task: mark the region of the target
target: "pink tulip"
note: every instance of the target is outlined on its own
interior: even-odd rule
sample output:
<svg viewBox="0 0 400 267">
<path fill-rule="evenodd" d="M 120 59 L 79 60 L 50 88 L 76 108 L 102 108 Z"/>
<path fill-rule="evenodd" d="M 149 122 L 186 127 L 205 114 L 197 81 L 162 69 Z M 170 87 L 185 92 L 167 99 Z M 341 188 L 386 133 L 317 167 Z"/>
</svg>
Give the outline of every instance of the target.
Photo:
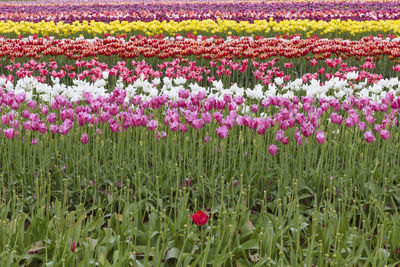
<svg viewBox="0 0 400 267">
<path fill-rule="evenodd" d="M 309 123 L 303 123 L 301 126 L 301 130 L 302 134 L 306 137 L 311 136 L 314 130 L 314 129 L 313 125 L 308 122 Z"/>
<path fill-rule="evenodd" d="M 345 124 L 348 128 L 349 127 L 353 127 L 355 124 L 355 122 L 353 118 L 351 117 L 347 118 L 346 117 Z"/>
<path fill-rule="evenodd" d="M 83 133 L 80 140 L 81 140 L 82 144 L 87 144 L 89 139 L 88 135 L 85 133 Z"/>
<path fill-rule="evenodd" d="M 38 140 L 35 138 L 32 139 L 32 144 L 35 145 L 38 143 Z"/>
<path fill-rule="evenodd" d="M 59 129 L 57 125 L 51 124 L 49 127 L 50 130 L 53 134 L 58 133 Z"/>
<path fill-rule="evenodd" d="M 276 145 L 269 145 L 268 152 L 272 155 L 276 155 L 278 151 L 278 149 Z"/>
<path fill-rule="evenodd" d="M 239 105 L 243 104 L 244 100 L 245 99 L 241 96 L 235 96 L 234 98 L 233 96 L 233 101 L 238 105 Z"/>
<path fill-rule="evenodd" d="M 204 120 L 202 119 L 197 119 L 195 120 L 194 120 L 192 124 L 193 128 L 197 130 L 202 128 L 204 125 Z"/>
<path fill-rule="evenodd" d="M 228 109 L 231 110 L 229 111 L 236 110 L 237 106 L 238 105 L 234 102 L 230 102 L 228 105 Z"/>
<path fill-rule="evenodd" d="M 30 112 L 27 110 L 23 110 L 22 112 L 22 116 L 24 119 L 28 119 L 30 116 Z"/>
<path fill-rule="evenodd" d="M 284 137 L 285 132 L 282 130 L 278 130 L 276 133 L 276 141 L 281 142 L 283 142 L 283 140 L 285 136 Z"/>
<path fill-rule="evenodd" d="M 386 112 L 388 107 L 386 104 L 381 104 L 380 109 L 382 112 Z"/>
<path fill-rule="evenodd" d="M 317 60 L 315 59 L 311 60 L 310 61 L 311 65 L 314 66 L 317 64 Z"/>
<path fill-rule="evenodd" d="M 358 123 L 359 130 L 360 129 L 362 131 L 364 131 L 366 128 L 366 123 L 361 121 Z"/>
<path fill-rule="evenodd" d="M 205 123 L 211 123 L 212 121 L 212 117 L 210 113 L 208 112 L 206 112 L 202 114 L 202 119 L 203 119 Z"/>
<path fill-rule="evenodd" d="M 49 109 L 47 105 L 42 107 L 41 106 L 41 111 L 45 116 L 49 111 Z"/>
<path fill-rule="evenodd" d="M 287 145 L 289 142 L 289 138 L 286 136 L 282 139 L 282 143 L 285 145 Z"/>
<path fill-rule="evenodd" d="M 20 128 L 19 127 L 19 121 L 17 120 L 12 120 L 14 121 L 10 121 L 10 126 L 11 126 L 16 129 Z"/>
<path fill-rule="evenodd" d="M 223 114 L 220 112 L 214 112 L 213 115 L 214 118 L 219 124 L 223 118 Z"/>
<path fill-rule="evenodd" d="M 324 141 L 326 141 L 324 132 L 320 130 L 319 129 L 316 133 L 316 138 L 319 144 L 322 144 L 326 142 Z"/>
<path fill-rule="evenodd" d="M 224 94 L 223 98 L 226 103 L 230 103 L 232 100 L 232 98 L 230 94 Z"/>
<path fill-rule="evenodd" d="M 60 133 L 64 135 L 67 135 L 70 129 L 67 125 L 63 124 L 61 126 L 60 124 L 59 131 Z"/>
<path fill-rule="evenodd" d="M 369 131 L 365 132 L 364 136 L 365 140 L 369 143 L 373 143 L 375 140 L 375 138 L 372 132 L 373 131 Z"/>
<path fill-rule="evenodd" d="M 118 123 L 112 122 L 114 123 L 110 123 L 109 126 L 110 130 L 113 132 L 119 132 L 121 128 L 121 124 L 120 126 Z"/>
<path fill-rule="evenodd" d="M 390 138 L 390 132 L 384 129 L 380 131 L 380 136 L 381 134 L 382 139 L 386 140 Z"/>
<path fill-rule="evenodd" d="M 160 132 L 158 132 L 157 135 L 157 139 L 158 141 L 160 137 L 163 139 L 165 139 L 167 135 L 168 134 L 164 131 Z"/>
<path fill-rule="evenodd" d="M 367 117 L 366 115 L 366 121 L 370 124 L 374 124 L 375 120 L 376 120 L 372 115 L 368 115 Z"/>
<path fill-rule="evenodd" d="M 57 117 L 56 113 L 49 113 L 51 114 L 47 115 L 46 120 L 47 118 L 47 122 L 51 123 L 55 123 L 57 121 Z"/>
<path fill-rule="evenodd" d="M 25 101 L 26 97 L 26 94 L 24 93 L 20 93 L 22 94 L 19 94 L 15 96 L 15 100 L 20 104 Z"/>
<path fill-rule="evenodd" d="M 18 109 L 20 104 L 16 101 L 13 101 L 11 107 L 13 110 L 17 110 Z"/>
<path fill-rule="evenodd" d="M 299 132 L 297 128 L 296 130 L 296 134 L 295 132 L 294 137 L 297 142 L 299 146 L 301 146 L 303 141 L 303 137 L 300 131 Z"/>
<path fill-rule="evenodd" d="M 179 125 L 178 121 L 174 121 L 170 123 L 170 130 L 173 131 L 178 131 L 179 129 Z"/>
<path fill-rule="evenodd" d="M 40 123 L 39 126 L 39 131 L 42 135 L 43 134 L 47 132 L 47 128 L 46 124 L 42 123 Z"/>
<path fill-rule="evenodd" d="M 15 128 L 9 128 L 3 131 L 6 138 L 11 139 L 13 138 L 15 134 L 14 129 Z"/>
<path fill-rule="evenodd" d="M 36 109 L 37 103 L 35 101 L 31 100 L 29 100 L 27 104 L 29 108 L 30 107 L 32 109 Z"/>
<path fill-rule="evenodd" d="M 305 122 L 305 117 L 303 113 L 297 113 L 295 117 L 296 118 L 296 122 L 301 125 L 302 124 Z"/>
<path fill-rule="evenodd" d="M 343 117 L 335 113 L 332 113 L 330 119 L 331 117 L 331 123 L 336 124 L 342 124 L 343 118 Z"/>
<path fill-rule="evenodd" d="M 374 131 L 379 132 L 383 127 L 381 125 L 377 124 L 375 124 L 373 129 Z"/>
<path fill-rule="evenodd" d="M 9 119 L 7 115 L 5 114 L 1 116 L 1 120 L 3 125 L 7 125 L 9 123 Z"/>
<path fill-rule="evenodd" d="M 222 139 L 227 137 L 228 132 L 228 128 L 225 126 L 220 126 L 222 127 L 218 127 L 216 130 L 217 133 L 220 138 L 222 138 Z"/>
<path fill-rule="evenodd" d="M 179 131 L 183 133 L 184 133 L 185 131 L 186 133 L 188 128 L 186 124 L 179 124 Z"/>
<path fill-rule="evenodd" d="M 258 110 L 258 105 L 257 104 L 253 104 L 251 107 L 251 111 L 254 113 L 256 113 Z"/>
<path fill-rule="evenodd" d="M 158 121 L 156 120 L 150 120 L 147 124 L 147 126 L 150 131 L 154 131 L 157 127 L 158 125 Z"/>
<path fill-rule="evenodd" d="M 263 125 L 258 125 L 256 129 L 257 133 L 261 135 L 264 135 L 266 131 L 266 127 Z"/>
<path fill-rule="evenodd" d="M 22 123 L 24 129 L 28 131 L 28 130 L 32 130 L 32 125 L 30 121 L 26 121 Z"/>
<path fill-rule="evenodd" d="M 293 63 L 291 62 L 287 63 L 284 63 L 284 67 L 287 68 L 292 68 L 293 67 Z"/>
</svg>

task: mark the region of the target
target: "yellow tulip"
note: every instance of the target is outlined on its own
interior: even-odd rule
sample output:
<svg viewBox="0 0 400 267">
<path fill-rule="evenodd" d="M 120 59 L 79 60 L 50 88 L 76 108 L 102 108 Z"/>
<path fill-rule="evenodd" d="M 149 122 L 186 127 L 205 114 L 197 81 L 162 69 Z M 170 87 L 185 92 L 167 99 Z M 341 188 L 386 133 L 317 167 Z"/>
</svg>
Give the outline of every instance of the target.
<svg viewBox="0 0 400 267">
<path fill-rule="evenodd" d="M 23 21 L 19 22 L 7 21 L 8 22 L 0 21 L 0 31 L 3 33 L 28 34 L 44 34 L 48 35 L 55 34 L 73 34 L 79 32 L 84 32 L 96 34 L 101 34 L 107 32 L 112 34 L 117 33 L 124 32 L 128 33 L 132 31 L 139 32 L 146 35 L 153 35 L 158 33 L 173 34 L 184 31 L 202 34 L 210 33 L 212 34 L 221 33 L 236 34 L 243 33 L 250 35 L 256 33 L 263 32 L 267 34 L 272 30 L 276 33 L 280 34 L 287 33 L 301 33 L 309 36 L 312 34 L 320 34 L 321 36 L 335 32 L 339 34 L 343 33 L 347 33 L 352 35 L 370 32 L 392 32 L 396 34 L 400 32 L 400 20 L 372 21 L 350 21 L 332 20 L 328 22 L 324 21 L 294 20 L 286 20 L 278 22 L 271 19 L 267 20 L 259 20 L 252 23 L 245 21 L 237 22 L 229 20 L 222 20 L 218 19 L 217 22 L 210 20 L 188 20 L 179 22 L 171 21 L 158 21 L 144 22 L 138 21 L 130 22 L 117 20 L 109 23 L 90 21 L 85 20 L 81 22 L 75 21 L 69 25 L 62 22 L 47 22 L 43 21 L 36 23 Z"/>
</svg>

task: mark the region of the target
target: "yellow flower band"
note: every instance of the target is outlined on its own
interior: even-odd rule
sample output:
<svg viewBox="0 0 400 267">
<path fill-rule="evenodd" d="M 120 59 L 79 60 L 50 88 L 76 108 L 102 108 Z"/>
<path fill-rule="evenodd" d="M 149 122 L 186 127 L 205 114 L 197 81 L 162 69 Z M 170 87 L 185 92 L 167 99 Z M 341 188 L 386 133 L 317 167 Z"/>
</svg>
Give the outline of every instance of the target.
<svg viewBox="0 0 400 267">
<path fill-rule="evenodd" d="M 400 30 L 400 20 L 360 21 L 349 21 L 334 20 L 328 21 L 288 20 L 277 22 L 272 20 L 268 21 L 264 20 L 252 23 L 245 21 L 238 22 L 230 20 L 187 20 L 179 22 L 171 21 L 165 21 L 161 22 L 156 20 L 149 22 L 136 21 L 132 22 L 122 21 L 117 20 L 109 23 L 91 21 L 75 22 L 71 24 L 60 22 L 56 23 L 43 21 L 38 23 L 21 21 L 22 22 L 4 21 L 0 21 L 0 34 L 3 35 L 11 34 L 22 35 L 36 34 L 44 36 L 51 35 L 66 37 L 73 35 L 86 34 L 97 36 L 107 33 L 112 34 L 121 34 L 125 33 L 149 35 L 159 34 L 170 35 L 189 32 L 196 34 L 211 35 L 215 34 L 242 35 L 253 35 L 290 34 L 304 34 L 309 36 L 315 34 L 322 36 L 334 33 L 340 35 L 342 34 L 355 35 L 375 33 L 384 33 L 399 34 Z"/>
</svg>

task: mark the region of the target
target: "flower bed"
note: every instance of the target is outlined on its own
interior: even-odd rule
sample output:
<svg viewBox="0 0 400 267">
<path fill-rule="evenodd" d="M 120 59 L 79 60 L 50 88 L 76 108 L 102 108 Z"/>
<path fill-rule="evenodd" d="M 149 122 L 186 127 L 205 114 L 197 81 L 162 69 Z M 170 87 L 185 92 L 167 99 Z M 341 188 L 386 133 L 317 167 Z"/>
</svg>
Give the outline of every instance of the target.
<svg viewBox="0 0 400 267">
<path fill-rule="evenodd" d="M 399 219 L 399 172 L 400 51 L 398 2 L 288 1 L 209 1 L 147 2 L 37 1 L 20 3 L 8 2 L 0 4 L 0 165 L 0 266 L 297 266 L 337 266 L 342 265 L 395 266 L 400 262 Z"/>
</svg>

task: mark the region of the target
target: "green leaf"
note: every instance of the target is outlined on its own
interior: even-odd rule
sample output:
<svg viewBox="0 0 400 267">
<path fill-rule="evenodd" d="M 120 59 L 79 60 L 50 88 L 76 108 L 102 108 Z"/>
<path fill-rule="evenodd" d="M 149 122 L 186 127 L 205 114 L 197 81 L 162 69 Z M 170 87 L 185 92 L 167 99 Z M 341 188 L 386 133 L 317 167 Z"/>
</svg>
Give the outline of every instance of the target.
<svg viewBox="0 0 400 267">
<path fill-rule="evenodd" d="M 239 246 L 240 249 L 259 249 L 258 241 L 255 239 L 250 239 Z"/>
<path fill-rule="evenodd" d="M 139 260 L 135 260 L 134 262 L 134 266 L 140 267 L 144 267 L 144 266 Z"/>
<path fill-rule="evenodd" d="M 101 253 L 99 256 L 98 260 L 101 265 L 104 265 L 105 263 L 105 259 L 106 261 L 105 256 L 105 254 Z"/>
<path fill-rule="evenodd" d="M 173 258 L 178 259 L 180 254 L 180 249 L 179 249 L 175 247 L 170 249 L 169 249 L 165 258 L 165 261 L 169 261 L 168 260 Z"/>
<path fill-rule="evenodd" d="M 234 266 L 239 267 L 247 267 L 252 265 L 242 259 L 240 259 L 236 261 Z"/>
</svg>

